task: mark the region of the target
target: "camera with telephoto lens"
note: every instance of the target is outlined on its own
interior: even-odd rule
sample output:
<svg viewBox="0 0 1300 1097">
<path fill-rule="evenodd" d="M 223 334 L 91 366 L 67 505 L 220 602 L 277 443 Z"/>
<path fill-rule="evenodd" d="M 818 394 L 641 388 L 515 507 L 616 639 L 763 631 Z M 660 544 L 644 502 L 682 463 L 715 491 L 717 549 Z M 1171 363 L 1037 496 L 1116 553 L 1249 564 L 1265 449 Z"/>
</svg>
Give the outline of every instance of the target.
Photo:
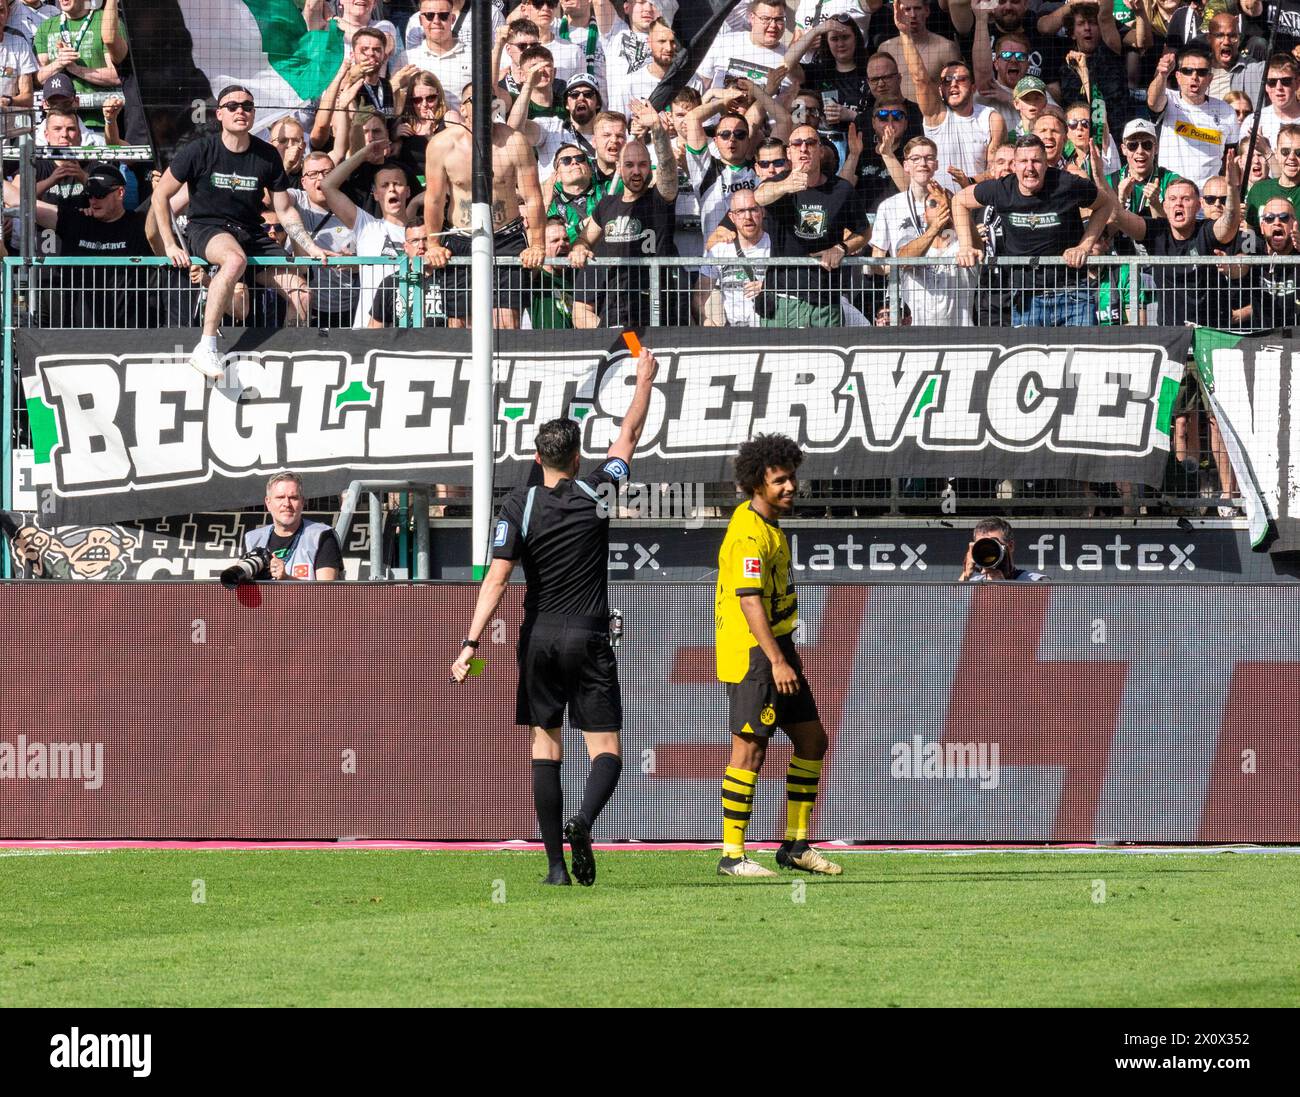
<svg viewBox="0 0 1300 1097">
<path fill-rule="evenodd" d="M 982 569 L 995 569 L 1001 566 L 1006 556 L 1006 547 L 1001 541 L 990 537 L 984 537 L 975 541 L 971 550 L 972 559 L 975 565 Z"/>
<path fill-rule="evenodd" d="M 271 556 L 270 550 L 263 548 L 256 548 L 245 553 L 233 564 L 221 573 L 220 582 L 226 589 L 232 589 L 240 585 L 254 582 L 256 578 L 268 566 Z"/>
</svg>

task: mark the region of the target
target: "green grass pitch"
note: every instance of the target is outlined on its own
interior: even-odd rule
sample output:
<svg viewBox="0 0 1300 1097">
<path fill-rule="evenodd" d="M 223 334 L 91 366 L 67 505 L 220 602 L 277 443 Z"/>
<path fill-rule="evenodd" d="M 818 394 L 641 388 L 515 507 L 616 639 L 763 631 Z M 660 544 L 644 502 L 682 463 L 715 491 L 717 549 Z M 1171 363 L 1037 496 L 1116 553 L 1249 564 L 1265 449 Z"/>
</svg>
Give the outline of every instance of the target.
<svg viewBox="0 0 1300 1097">
<path fill-rule="evenodd" d="M 598 852 L 600 877 L 594 889 L 540 887 L 543 858 L 534 853 L 120 851 L 85 855 L 0 856 L 0 1003 L 23 1006 L 810 1005 L 1226 1006 L 1295 1005 L 1300 1001 L 1300 926 L 1295 917 L 1300 857 L 1268 854 L 1125 855 L 1111 854 L 841 855 L 846 873 L 837 879 L 732 880 L 715 876 L 717 852 Z"/>
</svg>

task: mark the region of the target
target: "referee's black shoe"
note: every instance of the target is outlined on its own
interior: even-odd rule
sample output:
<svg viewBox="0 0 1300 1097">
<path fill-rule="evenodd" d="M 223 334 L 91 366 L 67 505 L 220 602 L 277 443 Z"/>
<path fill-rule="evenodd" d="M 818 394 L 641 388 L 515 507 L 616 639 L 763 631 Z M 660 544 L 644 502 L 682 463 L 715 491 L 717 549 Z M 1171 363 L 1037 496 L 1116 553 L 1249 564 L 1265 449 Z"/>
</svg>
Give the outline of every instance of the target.
<svg viewBox="0 0 1300 1097">
<path fill-rule="evenodd" d="M 551 867 L 547 875 L 541 882 L 545 885 L 550 885 L 571 886 L 571 880 L 568 872 L 563 863 Z"/>
<path fill-rule="evenodd" d="M 583 816 L 575 815 L 565 825 L 564 832 L 570 846 L 572 868 L 573 874 L 579 884 L 589 887 L 594 884 L 596 877 L 596 866 L 593 852 L 589 825 Z"/>
</svg>

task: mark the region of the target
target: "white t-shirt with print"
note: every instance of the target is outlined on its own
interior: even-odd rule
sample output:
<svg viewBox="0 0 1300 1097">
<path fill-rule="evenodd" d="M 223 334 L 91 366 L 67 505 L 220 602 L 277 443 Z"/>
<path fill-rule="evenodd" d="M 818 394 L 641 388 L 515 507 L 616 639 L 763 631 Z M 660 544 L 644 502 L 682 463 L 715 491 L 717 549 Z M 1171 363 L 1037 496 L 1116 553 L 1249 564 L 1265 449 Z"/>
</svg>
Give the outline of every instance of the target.
<svg viewBox="0 0 1300 1097">
<path fill-rule="evenodd" d="M 764 278 L 766 267 L 762 265 L 751 265 L 750 260 L 771 257 L 771 238 L 765 231 L 753 246 L 743 246 L 744 257 L 740 259 L 735 240 L 716 244 L 707 250 L 705 258 L 714 263 L 700 267 L 700 274 L 710 279 L 721 292 L 724 312 L 729 326 L 758 327 L 759 319 L 755 311 L 753 299 L 746 297 L 744 292 L 746 283 Z M 725 264 L 716 262 L 719 260 L 732 260 Z"/>
<path fill-rule="evenodd" d="M 969 325 L 977 271 L 958 268 L 954 265 L 902 268 L 900 282 L 901 299 L 910 308 L 914 325 Z M 896 258 L 900 249 L 920 237 L 925 231 L 925 198 L 912 195 L 910 190 L 892 196 L 880 204 L 872 228 L 871 245 Z M 927 256 L 933 258 L 956 256 L 957 243 L 954 235 L 946 245 L 932 246 Z"/>
<path fill-rule="evenodd" d="M 701 90 L 723 86 L 728 75 L 744 75 L 761 85 L 770 71 L 784 65 L 784 52 L 754 43 L 747 32 L 718 35 L 697 71 L 694 81 Z M 790 84 L 787 80 L 782 83 L 783 88 Z"/>
<path fill-rule="evenodd" d="M 635 31 L 622 21 L 616 21 L 610 32 L 602 39 L 601 46 L 605 60 L 606 87 L 612 87 L 617 84 L 626 83 L 631 75 L 649 63 L 650 57 L 648 35 Z"/>
<path fill-rule="evenodd" d="M 697 152 L 687 147 L 686 163 L 691 185 L 698 198 L 702 232 L 705 240 L 711 235 L 728 211 L 732 193 L 737 190 L 755 190 L 758 184 L 757 176 L 752 164 L 729 166 L 710 149 Z M 700 190 L 707 180 L 708 186 Z"/>
<path fill-rule="evenodd" d="M 376 218 L 358 207 L 353 229 L 357 257 L 400 257 L 404 252 L 405 228 Z M 353 328 L 367 328 L 374 296 L 382 280 L 399 268 L 384 264 L 370 264 L 361 266 L 360 292 Z"/>
<path fill-rule="evenodd" d="M 38 66 L 36 57 L 29 42 L 18 32 L 5 28 L 3 35 L 0 39 L 0 95 L 13 97 L 19 93 L 19 77 L 34 74 L 37 70 Z"/>
<path fill-rule="evenodd" d="M 1220 173 L 1224 151 L 1240 140 L 1240 125 L 1231 106 L 1222 100 L 1211 97 L 1198 106 L 1187 102 L 1177 90 L 1168 90 L 1167 103 L 1162 119 L 1157 163 L 1202 188 L 1208 179 Z"/>
</svg>

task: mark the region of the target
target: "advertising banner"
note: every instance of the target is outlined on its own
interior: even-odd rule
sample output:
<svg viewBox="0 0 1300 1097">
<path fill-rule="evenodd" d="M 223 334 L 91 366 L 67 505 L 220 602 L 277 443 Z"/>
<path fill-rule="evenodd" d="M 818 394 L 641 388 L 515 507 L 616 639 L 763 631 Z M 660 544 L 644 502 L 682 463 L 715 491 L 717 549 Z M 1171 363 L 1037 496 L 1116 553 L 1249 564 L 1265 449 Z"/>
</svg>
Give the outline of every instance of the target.
<svg viewBox="0 0 1300 1097">
<path fill-rule="evenodd" d="M 795 438 L 807 454 L 801 476 L 827 480 L 895 477 L 1054 478 L 1080 481 L 1161 483 L 1170 451 L 1170 416 L 1191 337 L 1182 329 L 1087 330 L 1065 344 L 1057 331 L 910 329 L 728 330 L 725 347 L 709 329 L 661 329 L 652 344 L 662 363 L 631 479 L 647 482 L 727 482 L 737 445 L 760 432 L 779 432 Z M 473 437 L 466 417 L 470 374 L 469 335 L 436 330 L 312 331 L 245 332 L 229 357 L 224 381 L 214 386 L 186 365 L 190 338 L 168 351 L 148 332 L 18 332 L 17 349 L 34 450 L 31 481 L 43 519 L 58 524 L 120 521 L 255 505 L 269 473 L 289 468 L 303 475 L 309 496 L 337 493 L 359 476 L 470 484 Z M 620 339 L 608 332 L 558 332 L 541 347 L 531 333 L 499 333 L 495 363 L 495 483 L 521 484 L 534 472 L 534 432 L 547 419 L 568 415 L 582 422 L 584 457 L 600 456 L 616 436 L 632 397 L 635 367 Z"/>
<path fill-rule="evenodd" d="M 526 730 L 515 726 L 515 648 L 522 592 L 514 587 L 483 634 L 484 673 L 453 686 L 448 671 L 478 594 L 474 585 L 265 584 L 229 592 L 212 583 L 8 584 L 0 656 L 22 716 L 0 735 L 0 838 L 414 839 L 526 839 L 535 837 Z M 1300 605 L 1293 588 L 1258 584 L 1151 586 L 913 585 L 802 585 L 794 639 L 830 740 L 814 821 L 816 838 L 871 842 L 1300 842 Z M 617 654 L 623 697 L 623 778 L 595 833 L 598 839 L 718 840 L 721 828 L 719 786 L 730 751 L 726 690 L 715 677 L 713 587 L 707 584 L 630 584 L 616 591 L 625 629 Z M 759 779 L 750 836 L 765 841 L 782 834 L 789 741 L 777 733 Z M 578 730 L 567 728 L 563 777 L 567 804 L 578 804 L 589 764 Z"/>
</svg>

